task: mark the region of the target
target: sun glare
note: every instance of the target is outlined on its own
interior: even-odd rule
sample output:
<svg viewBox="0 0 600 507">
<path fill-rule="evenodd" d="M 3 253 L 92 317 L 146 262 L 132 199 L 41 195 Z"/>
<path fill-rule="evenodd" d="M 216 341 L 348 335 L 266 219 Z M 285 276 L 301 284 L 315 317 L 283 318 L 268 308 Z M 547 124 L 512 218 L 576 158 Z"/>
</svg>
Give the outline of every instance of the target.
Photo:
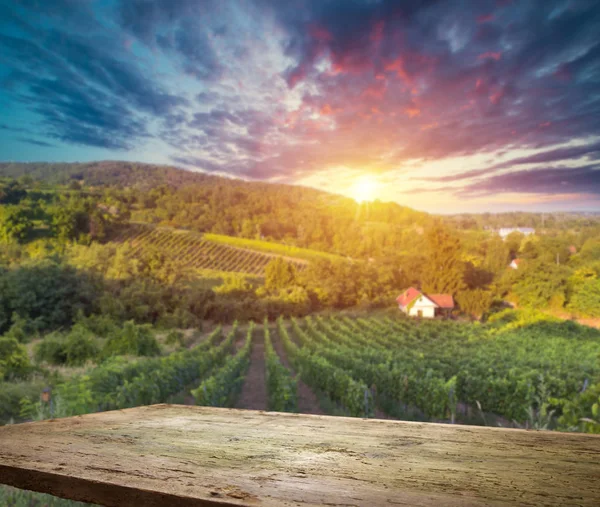
<svg viewBox="0 0 600 507">
<path fill-rule="evenodd" d="M 363 175 L 356 180 L 350 189 L 350 196 L 359 203 L 361 203 L 375 200 L 377 197 L 377 193 L 379 188 L 379 184 L 371 175 Z"/>
</svg>

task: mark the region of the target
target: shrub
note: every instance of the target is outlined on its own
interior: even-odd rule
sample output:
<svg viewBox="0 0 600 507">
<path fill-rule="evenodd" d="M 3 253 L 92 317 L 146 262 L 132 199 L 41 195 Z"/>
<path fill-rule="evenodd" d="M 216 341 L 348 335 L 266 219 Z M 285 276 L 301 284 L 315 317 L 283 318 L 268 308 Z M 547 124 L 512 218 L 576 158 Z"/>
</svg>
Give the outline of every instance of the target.
<svg viewBox="0 0 600 507">
<path fill-rule="evenodd" d="M 182 332 L 176 331 L 170 331 L 166 337 L 165 342 L 165 343 L 169 345 L 178 345 L 182 347 L 184 344 L 184 335 Z"/>
<path fill-rule="evenodd" d="M 5 336 L 11 337 L 16 339 L 19 343 L 24 343 L 28 342 L 31 338 L 37 334 L 35 328 L 35 324 L 17 314 L 13 314 L 12 319 L 12 324 Z"/>
<path fill-rule="evenodd" d="M 62 365 L 67 363 L 67 354 L 65 340 L 64 336 L 56 332 L 48 335 L 39 343 L 35 346 L 34 354 L 35 362 L 40 363 L 45 362 L 54 365 Z"/>
<path fill-rule="evenodd" d="M 68 365 L 73 366 L 85 364 L 89 360 L 95 359 L 99 353 L 99 349 L 92 333 L 80 324 L 76 324 L 72 329 L 64 343 L 66 355 L 66 361 Z"/>
<path fill-rule="evenodd" d="M 151 356 L 160 354 L 160 347 L 154 336 L 150 325 L 136 325 L 133 321 L 129 321 L 124 324 L 122 329 L 116 331 L 110 336 L 103 349 L 103 355 L 106 357 L 118 355 Z"/>
<path fill-rule="evenodd" d="M 24 346 L 20 345 L 16 339 L 11 337 L 0 338 L 0 380 L 26 379 L 31 374 L 31 366 L 27 352 Z"/>
<path fill-rule="evenodd" d="M 107 337 L 117 329 L 117 325 L 113 319 L 108 315 L 91 315 L 87 317 L 80 313 L 77 317 L 77 321 L 76 325 L 80 325 L 82 326 L 96 336 L 103 337 Z"/>
<path fill-rule="evenodd" d="M 0 272 L 0 307 L 4 308 L 3 312 L 13 316 L 18 315 L 34 324 L 38 331 L 57 329 L 64 326 L 68 327 L 72 325 L 74 318 L 80 310 L 87 312 L 91 310 L 97 297 L 98 290 L 97 281 L 84 273 L 78 272 L 70 266 L 65 266 L 56 261 L 46 259 L 41 261 L 29 262 L 4 273 Z M 0 331 L 4 332 L 12 323 L 6 321 Z"/>
<path fill-rule="evenodd" d="M 0 425 L 12 422 L 20 422 L 21 400 L 25 399 L 34 400 L 38 399 L 45 385 L 42 381 L 34 381 L 32 382 L 11 382 L 3 383 L 0 389 Z"/>
</svg>

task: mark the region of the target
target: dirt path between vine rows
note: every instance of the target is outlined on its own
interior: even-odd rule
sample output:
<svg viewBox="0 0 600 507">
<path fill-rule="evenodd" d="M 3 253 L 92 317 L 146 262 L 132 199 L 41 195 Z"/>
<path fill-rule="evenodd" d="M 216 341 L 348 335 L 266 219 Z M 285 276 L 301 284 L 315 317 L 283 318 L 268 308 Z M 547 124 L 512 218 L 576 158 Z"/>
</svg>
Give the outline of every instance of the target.
<svg viewBox="0 0 600 507">
<path fill-rule="evenodd" d="M 326 415 L 324 411 L 321 408 L 317 397 L 311 389 L 299 378 L 297 383 L 298 405 L 298 412 L 306 414 Z M 296 374 L 289 363 L 284 349 L 282 344 L 281 339 L 275 329 L 271 329 L 273 346 L 280 359 L 281 363 L 289 370 L 292 376 L 296 377 Z"/>
<path fill-rule="evenodd" d="M 267 402 L 268 398 L 266 386 L 266 381 L 264 355 L 264 343 L 262 333 L 256 332 L 253 338 L 253 344 L 249 368 L 244 380 L 241 393 L 235 407 L 241 409 L 267 410 Z"/>
</svg>

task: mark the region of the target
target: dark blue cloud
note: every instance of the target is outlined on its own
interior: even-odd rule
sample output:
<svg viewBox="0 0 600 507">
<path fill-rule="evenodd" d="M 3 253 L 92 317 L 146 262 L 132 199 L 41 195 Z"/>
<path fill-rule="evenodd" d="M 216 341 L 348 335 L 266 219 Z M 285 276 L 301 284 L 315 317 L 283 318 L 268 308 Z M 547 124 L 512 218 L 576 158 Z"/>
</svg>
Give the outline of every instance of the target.
<svg viewBox="0 0 600 507">
<path fill-rule="evenodd" d="M 51 148 L 56 146 L 43 141 L 42 141 L 30 138 L 27 138 L 21 137 L 16 139 L 18 140 L 18 141 L 37 146 Z"/>
<path fill-rule="evenodd" d="M 178 0 L 174 1 L 152 0 L 125 0 L 120 2 L 119 21 L 124 28 L 150 47 L 158 47 L 169 54 L 178 56 L 183 70 L 201 79 L 215 79 L 219 77 L 221 66 L 211 44 L 210 35 L 221 35 L 225 32 L 222 24 L 215 29 L 211 29 L 210 22 L 214 13 L 219 11 L 219 3 L 212 0 Z"/>
<path fill-rule="evenodd" d="M 8 76 L 5 81 L 13 94 L 13 98 L 41 116 L 47 135 L 65 142 L 120 150 L 132 148 L 138 140 L 148 135 L 143 115 L 157 117 L 167 115 L 187 103 L 186 99 L 167 92 L 142 73 L 134 61 L 126 60 L 126 54 L 115 40 L 103 35 L 93 37 L 60 29 L 51 22 L 34 28 L 27 20 L 27 11 L 22 11 L 20 17 L 16 9 L 12 16 L 19 19 L 20 34 L 0 33 L 0 48 L 8 69 Z M 56 5 L 42 8 L 37 12 L 47 12 L 60 20 L 71 20 L 70 16 L 77 18 L 80 12 L 76 9 L 61 9 Z M 35 2 L 23 2 L 24 7 L 36 7 Z"/>
</svg>

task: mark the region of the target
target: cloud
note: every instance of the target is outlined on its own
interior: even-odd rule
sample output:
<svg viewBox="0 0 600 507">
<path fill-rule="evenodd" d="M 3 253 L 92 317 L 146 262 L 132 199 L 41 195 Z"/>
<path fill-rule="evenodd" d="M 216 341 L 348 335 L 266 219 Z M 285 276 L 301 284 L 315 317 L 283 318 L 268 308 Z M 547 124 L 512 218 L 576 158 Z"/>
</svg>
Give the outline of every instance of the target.
<svg viewBox="0 0 600 507">
<path fill-rule="evenodd" d="M 158 0 L 124 0 L 119 3 L 119 19 L 121 26 L 150 47 L 158 47 L 164 51 L 177 56 L 184 71 L 200 79 L 216 79 L 219 75 L 221 67 L 211 41 L 214 35 L 223 33 L 222 25 L 211 31 L 211 15 L 219 10 L 217 2 L 212 0 L 204 0 L 200 2 L 193 0 L 166 1 Z"/>
<path fill-rule="evenodd" d="M 132 148 L 139 139 L 148 135 L 141 115 L 148 114 L 154 116 L 166 115 L 188 102 L 183 98 L 170 94 L 145 77 L 134 63 L 121 60 L 113 42 L 104 36 L 97 39 L 59 30 L 50 26 L 40 30 L 33 38 L 34 28 L 19 36 L 0 33 L 0 47 L 11 68 L 10 79 L 14 100 L 23 104 L 40 116 L 47 136 L 69 143 L 120 150 Z M 72 11 L 68 10 L 62 13 L 67 15 Z M 27 26 L 26 22 L 22 19 L 23 26 Z"/>
<path fill-rule="evenodd" d="M 49 143 L 42 141 L 34 139 L 21 137 L 16 139 L 18 140 L 18 141 L 42 147 L 55 147 L 55 146 Z"/>
<path fill-rule="evenodd" d="M 420 180 L 442 182 L 454 182 L 488 175 L 505 169 L 514 168 L 520 165 L 559 162 L 567 160 L 577 160 L 581 158 L 586 157 L 593 160 L 600 159 L 600 142 L 578 146 L 558 148 L 523 157 L 508 160 L 504 162 L 485 168 L 441 177 L 421 178 L 414 178 Z"/>
<path fill-rule="evenodd" d="M 99 0 L 95 2 L 22 0 L 9 8 L 0 4 L 0 106 L 9 105 L 11 115 L 25 118 L 32 126 L 22 138 L 100 148 L 110 151 L 130 151 L 148 159 L 157 156 L 203 170 L 260 179 L 278 177 L 290 182 L 339 167 L 395 174 L 412 161 L 436 164 L 460 157 L 490 158 L 503 153 L 502 162 L 427 178 L 440 183 L 455 183 L 458 190 L 521 170 L 525 165 L 549 171 L 562 161 L 598 161 L 598 142 L 592 140 L 600 130 L 600 5 L 594 1 L 538 0 L 527 2 L 406 0 L 298 0 L 292 3 L 275 0 L 173 0 Z M 523 157 L 520 150 L 534 150 L 536 154 Z"/>
<path fill-rule="evenodd" d="M 505 193 L 558 194 L 595 194 L 600 195 L 600 164 L 592 164 L 575 168 L 547 168 L 524 171 L 518 171 L 491 177 L 464 187 L 458 194 L 465 196 L 482 195 Z"/>
</svg>

